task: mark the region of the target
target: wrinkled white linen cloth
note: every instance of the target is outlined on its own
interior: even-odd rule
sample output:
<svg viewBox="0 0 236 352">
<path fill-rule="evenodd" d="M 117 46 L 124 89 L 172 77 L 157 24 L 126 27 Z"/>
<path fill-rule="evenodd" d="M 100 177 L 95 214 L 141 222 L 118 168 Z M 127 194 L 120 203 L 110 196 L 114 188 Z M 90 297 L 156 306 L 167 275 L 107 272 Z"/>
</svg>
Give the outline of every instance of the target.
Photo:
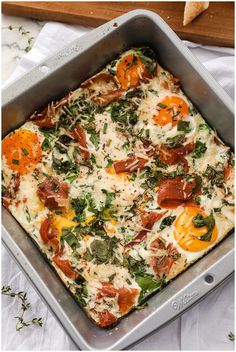
<svg viewBox="0 0 236 352">
<path fill-rule="evenodd" d="M 131 350 L 234 350 L 234 343 L 228 339 L 229 332 L 234 330 L 234 280 L 232 279 L 218 288 L 203 300 L 176 320 L 135 346 Z M 15 317 L 20 308 L 16 301 L 4 296 L 2 298 L 2 350 L 76 350 L 77 348 L 55 319 L 7 252 L 3 247 L 2 252 L 2 285 L 11 285 L 14 290 L 26 291 L 32 306 L 26 317 L 34 316 L 43 318 L 44 323 L 42 328 L 38 327 L 31 327 L 24 329 L 20 332 L 15 331 Z M 31 51 L 25 55 L 7 83 L 15 79 L 68 43 L 88 32 L 91 28 L 63 24 L 49 21 L 43 28 L 37 38 Z M 234 93 L 234 50 L 228 48 L 208 47 L 188 42 L 185 43 L 233 99 Z"/>
</svg>

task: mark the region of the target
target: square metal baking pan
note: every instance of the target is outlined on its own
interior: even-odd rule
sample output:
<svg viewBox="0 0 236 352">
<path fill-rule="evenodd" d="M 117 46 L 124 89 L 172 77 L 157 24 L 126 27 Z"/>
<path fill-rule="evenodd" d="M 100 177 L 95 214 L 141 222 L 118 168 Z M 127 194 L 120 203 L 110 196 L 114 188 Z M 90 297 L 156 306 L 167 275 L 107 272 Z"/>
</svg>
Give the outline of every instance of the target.
<svg viewBox="0 0 236 352">
<path fill-rule="evenodd" d="M 5 88 L 2 97 L 3 106 L 2 113 L 3 135 L 22 124 L 29 115 L 49 102 L 63 97 L 69 90 L 74 89 L 83 81 L 98 71 L 124 49 L 134 46 L 147 45 L 153 48 L 157 54 L 159 63 L 181 80 L 183 90 L 200 111 L 211 126 L 215 127 L 223 141 L 232 147 L 234 142 L 234 132 L 233 103 L 230 98 L 185 46 L 175 34 L 159 16 L 146 10 L 134 10 L 94 30 L 71 44 Z M 234 252 L 233 235 L 231 234 L 209 253 L 176 278 L 160 292 L 152 296 L 148 301 L 148 305 L 145 309 L 133 312 L 123 319 L 115 329 L 103 330 L 90 321 L 46 261 L 34 243 L 8 211 L 3 208 L 2 217 L 3 227 L 2 236 L 3 242 L 34 286 L 78 347 L 82 349 L 97 350 L 114 350 L 127 348 L 176 317 L 233 274 L 234 266 Z"/>
</svg>

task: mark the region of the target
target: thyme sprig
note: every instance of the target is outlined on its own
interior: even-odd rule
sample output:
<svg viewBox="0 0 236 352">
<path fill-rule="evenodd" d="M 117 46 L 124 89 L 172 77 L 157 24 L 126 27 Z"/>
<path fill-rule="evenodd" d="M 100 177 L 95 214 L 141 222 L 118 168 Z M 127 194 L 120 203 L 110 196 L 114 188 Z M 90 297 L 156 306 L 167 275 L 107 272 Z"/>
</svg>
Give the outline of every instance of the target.
<svg viewBox="0 0 236 352">
<path fill-rule="evenodd" d="M 8 26 L 2 27 L 2 29 L 7 29 L 11 31 L 14 30 L 18 30 L 22 36 L 25 36 L 27 40 L 27 43 L 25 48 L 20 50 L 24 50 L 26 53 L 28 52 L 32 49 L 32 45 L 33 43 L 34 37 L 30 36 L 30 31 L 28 31 L 22 26 L 14 26 L 10 25 Z"/>
<path fill-rule="evenodd" d="M 42 327 L 43 323 L 42 318 L 34 318 L 30 320 L 26 321 L 24 317 L 25 312 L 29 309 L 31 305 L 28 301 L 27 297 L 27 293 L 23 292 L 24 291 L 17 292 L 13 292 L 11 287 L 9 286 L 3 286 L 1 290 L 2 294 L 13 298 L 17 297 L 21 302 L 21 311 L 19 315 L 14 318 L 17 319 L 16 324 L 16 331 L 19 331 L 25 327 L 27 327 L 33 325 L 37 325 L 41 327 Z"/>
<path fill-rule="evenodd" d="M 229 340 L 231 341 L 235 341 L 235 334 L 232 332 L 231 331 L 228 335 Z"/>
</svg>

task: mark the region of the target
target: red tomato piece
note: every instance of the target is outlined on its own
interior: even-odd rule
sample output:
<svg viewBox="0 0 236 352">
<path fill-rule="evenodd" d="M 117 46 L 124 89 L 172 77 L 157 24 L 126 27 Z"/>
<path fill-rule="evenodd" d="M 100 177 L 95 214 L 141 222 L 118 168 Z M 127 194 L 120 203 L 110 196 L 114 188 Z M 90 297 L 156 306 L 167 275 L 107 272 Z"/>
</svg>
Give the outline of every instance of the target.
<svg viewBox="0 0 236 352">
<path fill-rule="evenodd" d="M 99 325 L 102 327 L 107 327 L 113 324 L 117 321 L 117 318 L 111 313 L 107 310 L 102 311 L 104 312 L 100 312 L 98 313 L 99 321 Z"/>
<path fill-rule="evenodd" d="M 111 282 L 102 282 L 103 288 L 102 286 L 101 292 L 104 296 L 111 297 L 115 297 L 117 292 L 116 288 L 115 288 Z"/>
<path fill-rule="evenodd" d="M 135 302 L 136 297 L 138 294 L 138 290 L 133 288 L 126 288 L 124 287 L 119 289 L 118 301 L 119 309 L 121 313 L 125 313 L 129 311 L 133 306 Z"/>
<path fill-rule="evenodd" d="M 78 275 L 73 269 L 69 261 L 70 260 L 67 260 L 61 259 L 59 255 L 55 255 L 52 259 L 53 261 L 62 272 L 69 278 L 73 280 L 75 280 L 76 279 Z"/>
</svg>

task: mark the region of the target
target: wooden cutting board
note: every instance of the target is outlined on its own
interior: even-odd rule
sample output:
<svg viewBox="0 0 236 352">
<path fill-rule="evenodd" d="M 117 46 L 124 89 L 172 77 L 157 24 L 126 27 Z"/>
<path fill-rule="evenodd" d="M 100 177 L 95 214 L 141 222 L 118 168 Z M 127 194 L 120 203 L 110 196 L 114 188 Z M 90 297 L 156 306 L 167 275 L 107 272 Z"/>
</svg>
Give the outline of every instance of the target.
<svg viewBox="0 0 236 352">
<path fill-rule="evenodd" d="M 156 2 L 151 1 L 141 2 L 122 2 L 118 1 L 108 2 L 71 2 L 2 2 L 2 12 L 5 14 L 33 18 L 41 20 L 51 20 L 78 24 L 86 26 L 92 26 L 96 27 L 131 10 L 138 9 L 147 9 L 155 12 L 161 16 L 180 37 L 182 39 L 188 40 L 203 44 L 223 46 L 234 47 L 234 2 L 211 2 L 208 9 L 191 23 L 185 27 L 182 26 L 184 7 L 184 2 L 170 2 L 166 1 Z"/>
</svg>

